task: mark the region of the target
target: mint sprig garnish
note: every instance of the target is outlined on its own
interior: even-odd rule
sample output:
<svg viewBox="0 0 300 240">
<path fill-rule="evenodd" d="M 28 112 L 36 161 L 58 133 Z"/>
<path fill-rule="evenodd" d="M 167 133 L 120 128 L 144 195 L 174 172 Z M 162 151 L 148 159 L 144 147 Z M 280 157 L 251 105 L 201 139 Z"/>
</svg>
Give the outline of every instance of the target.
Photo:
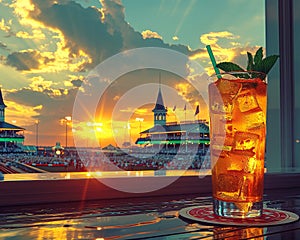
<svg viewBox="0 0 300 240">
<path fill-rule="evenodd" d="M 248 73 L 246 74 L 235 74 L 235 76 L 242 78 L 259 77 L 263 80 L 272 68 L 276 62 L 279 57 L 279 55 L 272 55 L 265 58 L 263 58 L 263 49 L 261 46 L 256 52 L 254 56 L 249 52 L 247 52 L 248 62 L 246 70 L 237 64 L 230 62 L 223 62 L 219 63 L 216 65 L 217 67 L 225 72 L 232 72 L 249 71 L 253 71 L 252 75 Z M 255 72 L 265 73 L 263 74 L 256 74 Z"/>
<path fill-rule="evenodd" d="M 256 67 L 262 66 L 261 65 L 263 58 L 263 51 L 262 47 L 260 47 L 255 54 L 254 59 L 254 67 L 253 65 L 254 69 Z M 248 52 L 247 53 L 248 55 Z"/>
<path fill-rule="evenodd" d="M 251 71 L 253 69 L 254 63 L 252 54 L 249 52 L 247 52 L 248 60 L 247 71 Z"/>
<path fill-rule="evenodd" d="M 217 63 L 217 67 L 224 71 L 228 72 L 241 71 L 245 71 L 244 69 L 237 64 L 229 62 L 222 62 L 218 64 Z"/>
<path fill-rule="evenodd" d="M 247 74 L 237 74 L 236 72 L 244 72 L 245 70 L 241 67 L 238 65 L 234 63 L 228 62 L 222 62 L 216 65 L 216 66 L 222 70 L 226 72 L 235 72 L 234 77 L 235 76 L 241 78 L 248 78 L 251 77 Z"/>
</svg>

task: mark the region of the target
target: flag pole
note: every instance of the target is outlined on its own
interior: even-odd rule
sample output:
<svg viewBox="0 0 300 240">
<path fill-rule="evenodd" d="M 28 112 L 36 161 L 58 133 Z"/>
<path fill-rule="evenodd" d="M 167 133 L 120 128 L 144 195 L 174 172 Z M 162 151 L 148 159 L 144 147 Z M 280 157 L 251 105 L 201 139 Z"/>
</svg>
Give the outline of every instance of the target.
<svg viewBox="0 0 300 240">
<path fill-rule="evenodd" d="M 185 117 L 185 124 L 186 122 L 186 103 L 184 107 Z"/>
<path fill-rule="evenodd" d="M 187 142 L 188 136 L 187 135 L 187 131 L 186 129 L 185 136 L 185 150 L 186 154 L 188 150 L 187 147 Z M 184 107 L 185 119 L 185 125 L 186 123 L 186 103 Z"/>
<path fill-rule="evenodd" d="M 195 118 L 197 114 L 198 115 L 197 118 L 199 123 L 199 119 L 200 107 L 201 106 L 197 105 L 196 110 L 194 116 Z"/>
</svg>

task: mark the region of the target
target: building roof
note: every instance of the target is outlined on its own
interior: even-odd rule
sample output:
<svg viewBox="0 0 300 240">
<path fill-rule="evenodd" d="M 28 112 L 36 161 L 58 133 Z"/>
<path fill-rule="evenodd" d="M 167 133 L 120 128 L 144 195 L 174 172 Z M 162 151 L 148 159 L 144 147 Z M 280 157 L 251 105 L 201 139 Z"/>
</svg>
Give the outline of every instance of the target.
<svg viewBox="0 0 300 240">
<path fill-rule="evenodd" d="M 4 107 L 8 107 L 4 104 L 2 93 L 1 87 L 0 89 L 0 106 Z"/>
<path fill-rule="evenodd" d="M 102 150 L 116 150 L 120 148 L 114 146 L 111 144 L 107 145 L 107 146 L 102 148 Z"/>
<path fill-rule="evenodd" d="M 161 91 L 161 88 L 159 88 L 159 90 L 156 103 L 155 108 L 151 111 L 155 111 L 160 110 L 166 111 L 166 109 L 164 105 L 163 99 Z"/>
<path fill-rule="evenodd" d="M 9 123 L 5 122 L 0 122 L 0 130 L 25 130 L 25 129 Z"/>
<path fill-rule="evenodd" d="M 142 132 L 140 133 L 144 134 L 148 133 L 149 134 L 157 134 L 175 132 L 179 132 L 198 133 L 209 133 L 209 127 L 206 123 L 200 122 L 183 122 L 185 123 L 175 124 L 169 124 L 161 126 L 162 125 L 156 125 L 153 127 Z"/>
</svg>

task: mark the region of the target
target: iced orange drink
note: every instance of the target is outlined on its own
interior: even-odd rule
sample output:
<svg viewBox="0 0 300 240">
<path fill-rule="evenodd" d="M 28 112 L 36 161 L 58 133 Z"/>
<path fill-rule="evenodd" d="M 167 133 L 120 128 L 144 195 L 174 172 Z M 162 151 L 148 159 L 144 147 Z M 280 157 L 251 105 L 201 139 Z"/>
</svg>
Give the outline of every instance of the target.
<svg viewBox="0 0 300 240">
<path fill-rule="evenodd" d="M 262 212 L 262 204 L 264 172 L 264 160 L 266 140 L 266 118 L 267 86 L 264 73 L 252 72 L 237 72 L 233 73 L 225 73 L 217 76 L 216 81 L 209 84 L 210 126 L 210 146 L 212 170 L 213 200 L 214 198 L 214 212 L 220 216 L 235 217 L 253 217 L 260 216 Z"/>
</svg>

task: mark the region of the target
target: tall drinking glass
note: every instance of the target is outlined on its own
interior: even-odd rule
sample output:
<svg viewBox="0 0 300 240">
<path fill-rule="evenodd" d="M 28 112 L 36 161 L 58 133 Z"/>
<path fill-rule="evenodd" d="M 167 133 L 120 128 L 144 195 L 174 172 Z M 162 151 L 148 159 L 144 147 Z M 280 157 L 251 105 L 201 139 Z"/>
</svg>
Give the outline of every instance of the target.
<svg viewBox="0 0 300 240">
<path fill-rule="evenodd" d="M 263 206 L 262 198 L 263 196 L 264 164 L 266 133 L 266 121 L 267 85 L 264 73 L 252 72 L 234 72 L 230 73 L 225 73 L 211 77 L 214 81 L 209 84 L 210 136 L 211 141 L 210 146 L 212 170 L 213 203 L 214 213 L 220 216 L 240 218 L 257 217 L 262 214 Z"/>
</svg>

